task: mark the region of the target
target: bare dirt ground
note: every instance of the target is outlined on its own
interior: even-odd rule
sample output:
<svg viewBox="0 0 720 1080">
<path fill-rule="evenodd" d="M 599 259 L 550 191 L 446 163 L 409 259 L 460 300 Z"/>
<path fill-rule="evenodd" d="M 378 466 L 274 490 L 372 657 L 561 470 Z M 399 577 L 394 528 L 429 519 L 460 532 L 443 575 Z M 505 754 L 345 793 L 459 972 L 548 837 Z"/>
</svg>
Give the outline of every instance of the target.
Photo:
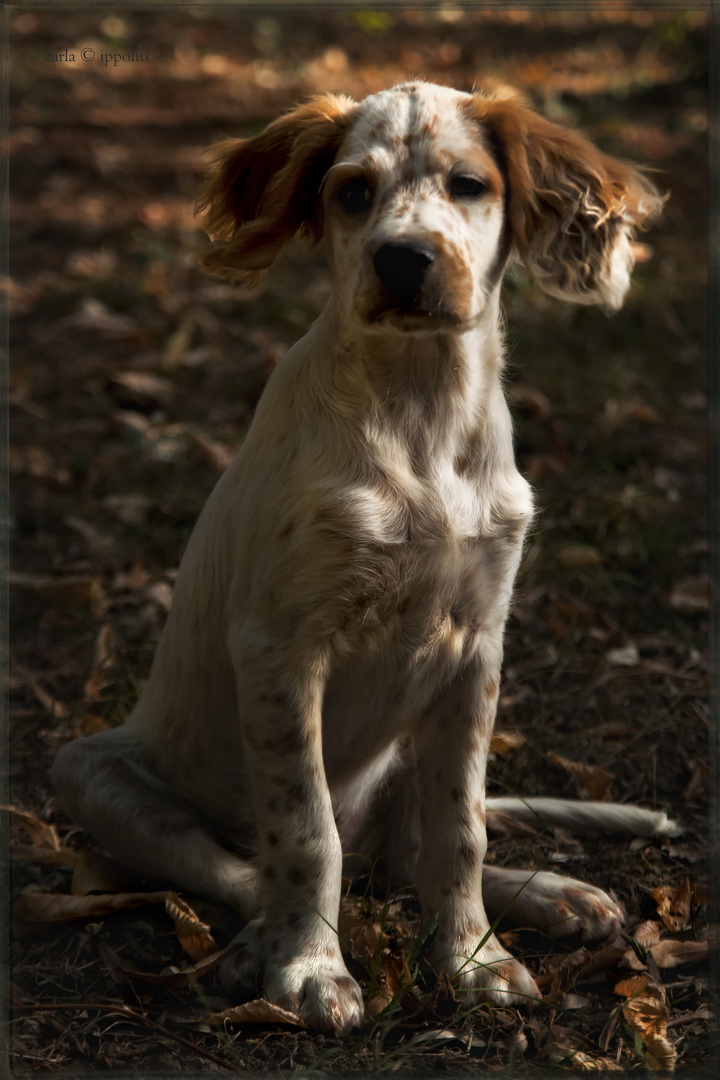
<svg viewBox="0 0 720 1080">
<path fill-rule="evenodd" d="M 707 827 L 712 776 L 707 689 L 708 608 L 706 491 L 707 29 L 703 12 L 554 11 L 373 11 L 67 10 L 58 14 L 17 8 L 10 11 L 11 588 L 10 783 L 13 920 L 10 1040 L 13 1074 L 90 1072 L 401 1073 L 420 1075 L 650 1069 L 714 1075 L 709 1054 L 714 997 L 707 967 L 714 940 L 708 909 Z M 564 833 L 496 837 L 488 857 L 498 863 L 564 870 L 615 892 L 629 912 L 625 936 L 604 944 L 556 943 L 522 928 L 500 927 L 508 944 L 537 974 L 546 999 L 532 1015 L 509 1009 L 459 1013 L 454 993 L 424 966 L 415 897 L 409 892 L 376 901 L 348 887 L 340 929 L 353 971 L 367 990 L 368 1021 L 360 1033 L 341 1040 L 318 1036 L 264 1013 L 233 1013 L 215 977 L 216 955 L 234 932 L 228 913 L 109 867 L 61 810 L 46 778 L 54 751 L 67 740 L 122 720 L 136 699 L 172 597 L 172 582 L 194 520 L 245 431 L 273 364 L 317 315 L 329 289 L 322 251 L 292 250 L 256 290 L 234 290 L 199 273 L 193 260 L 205 241 L 192 214 L 207 145 L 220 136 L 255 131 L 289 104 L 318 89 L 339 89 L 358 97 L 412 75 L 465 88 L 487 75 L 522 88 L 555 119 L 580 125 L 609 152 L 651 165 L 671 196 L 624 309 L 615 317 L 549 300 L 519 272 L 507 285 L 510 375 L 520 465 L 537 490 L 540 513 L 522 570 L 509 632 L 490 788 L 496 792 L 611 798 L 666 809 L 685 825 L 685 835 L 668 843 L 632 844 L 620 837 L 581 840 Z"/>
</svg>

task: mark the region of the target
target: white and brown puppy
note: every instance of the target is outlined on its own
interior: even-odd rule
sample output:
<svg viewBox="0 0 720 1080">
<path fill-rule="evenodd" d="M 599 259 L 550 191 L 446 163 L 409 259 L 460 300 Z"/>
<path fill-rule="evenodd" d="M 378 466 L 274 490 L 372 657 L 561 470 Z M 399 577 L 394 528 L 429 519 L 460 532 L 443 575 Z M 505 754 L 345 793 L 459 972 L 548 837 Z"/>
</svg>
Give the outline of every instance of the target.
<svg viewBox="0 0 720 1080">
<path fill-rule="evenodd" d="M 520 261 L 554 297 L 617 309 L 630 283 L 632 230 L 660 211 L 662 200 L 641 172 L 598 151 L 586 138 L 548 122 L 509 91 L 486 96 L 413 81 L 358 102 L 325 94 L 279 118 L 258 136 L 223 144 L 204 201 L 210 235 L 222 242 L 203 261 L 214 272 L 243 280 L 265 270 L 296 233 L 326 239 L 334 287 L 323 313 L 273 372 L 241 451 L 216 487 L 189 542 L 148 683 L 125 726 L 68 744 L 58 755 L 52 776 L 68 810 L 119 861 L 232 904 L 243 920 L 258 919 L 266 995 L 320 1029 L 344 1029 L 361 1022 L 362 994 L 344 965 L 336 931 L 343 853 L 386 858 L 394 878 L 417 882 L 424 914 L 439 920 L 432 962 L 455 976 L 468 1001 L 515 1002 L 538 995 L 532 977 L 491 935 L 483 897 L 493 912 L 514 902 L 517 915 L 557 933 L 600 935 L 618 928 L 622 913 L 606 894 L 571 879 L 486 868 L 486 762 L 498 695 L 505 623 L 525 533 L 533 513 L 531 491 L 514 464 L 510 417 L 502 389 L 501 280 L 510 261 Z M 588 823 L 654 832 L 669 828 L 664 815 L 585 805 Z M 551 800 L 508 808 L 577 824 L 573 811 Z M 213 822 L 232 840 L 219 843 Z"/>
</svg>

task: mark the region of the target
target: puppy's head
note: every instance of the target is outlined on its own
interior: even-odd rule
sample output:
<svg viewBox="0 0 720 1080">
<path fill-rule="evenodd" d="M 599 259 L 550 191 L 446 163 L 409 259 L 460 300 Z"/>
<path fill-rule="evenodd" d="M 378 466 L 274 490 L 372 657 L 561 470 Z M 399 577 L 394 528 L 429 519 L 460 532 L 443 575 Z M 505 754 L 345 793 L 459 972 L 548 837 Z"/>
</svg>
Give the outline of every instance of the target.
<svg viewBox="0 0 720 1080">
<path fill-rule="evenodd" d="M 206 226 L 213 239 L 225 242 L 205 255 L 201 262 L 213 272 L 243 280 L 269 267 L 284 245 L 299 232 L 316 242 L 325 233 L 335 276 L 335 293 L 344 315 L 366 327 L 416 332 L 469 328 L 478 321 L 511 256 L 522 262 L 548 293 L 571 301 L 619 307 L 628 287 L 633 261 L 630 237 L 660 210 L 664 201 L 641 171 L 600 152 L 586 137 L 545 120 L 512 91 L 469 94 L 416 81 L 356 102 L 342 95 L 323 94 L 275 121 L 256 136 L 219 145 L 217 163 L 199 207 L 207 212 Z"/>
</svg>

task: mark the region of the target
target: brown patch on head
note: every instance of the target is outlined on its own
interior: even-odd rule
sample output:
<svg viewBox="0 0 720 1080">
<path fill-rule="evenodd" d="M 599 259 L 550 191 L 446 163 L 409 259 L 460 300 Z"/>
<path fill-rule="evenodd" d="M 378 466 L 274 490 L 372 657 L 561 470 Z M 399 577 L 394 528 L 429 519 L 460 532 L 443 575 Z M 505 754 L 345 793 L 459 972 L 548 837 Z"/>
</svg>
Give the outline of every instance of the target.
<svg viewBox="0 0 720 1080">
<path fill-rule="evenodd" d="M 294 519 L 289 519 L 288 521 L 278 534 L 278 538 L 281 540 L 287 540 L 294 531 L 296 526 Z"/>
<path fill-rule="evenodd" d="M 460 800 L 461 794 L 458 788 L 452 787 L 449 792 L 451 800 L 456 802 Z"/>
<path fill-rule="evenodd" d="M 277 835 L 273 832 L 268 832 L 266 838 L 268 846 L 273 847 L 277 846 L 279 843 L 279 839 Z"/>
<path fill-rule="evenodd" d="M 266 880 L 271 881 L 275 880 L 276 876 L 275 869 L 269 865 L 265 865 L 263 868 L 263 876 Z"/>
</svg>

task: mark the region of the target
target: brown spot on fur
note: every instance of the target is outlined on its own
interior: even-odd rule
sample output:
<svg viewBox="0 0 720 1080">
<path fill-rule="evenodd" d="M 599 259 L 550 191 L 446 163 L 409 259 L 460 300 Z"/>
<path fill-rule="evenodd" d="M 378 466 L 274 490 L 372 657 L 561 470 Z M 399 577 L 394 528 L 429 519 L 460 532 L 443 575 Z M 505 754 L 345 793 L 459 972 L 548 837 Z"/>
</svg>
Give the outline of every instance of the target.
<svg viewBox="0 0 720 1080">
<path fill-rule="evenodd" d="M 278 836 L 274 832 L 269 832 L 266 837 L 268 845 L 272 847 L 277 846 L 279 842 Z"/>
<path fill-rule="evenodd" d="M 287 926 L 291 929 L 298 929 L 301 924 L 301 916 L 296 912 L 292 911 L 287 914 L 286 920 Z"/>
<path fill-rule="evenodd" d="M 471 869 L 475 867 L 478 861 L 477 852 L 474 848 L 467 844 L 462 844 L 458 850 L 458 858 L 463 862 Z"/>
<path fill-rule="evenodd" d="M 275 880 L 276 876 L 275 869 L 269 865 L 265 865 L 263 868 L 263 875 L 267 881 L 271 881 Z"/>
<path fill-rule="evenodd" d="M 287 872 L 287 878 L 290 883 L 298 887 L 306 884 L 307 878 L 304 870 L 299 867 L 290 867 Z"/>
<path fill-rule="evenodd" d="M 456 802 L 460 799 L 461 795 L 459 790 L 456 788 L 451 788 L 449 793 L 452 800 Z"/>
</svg>

